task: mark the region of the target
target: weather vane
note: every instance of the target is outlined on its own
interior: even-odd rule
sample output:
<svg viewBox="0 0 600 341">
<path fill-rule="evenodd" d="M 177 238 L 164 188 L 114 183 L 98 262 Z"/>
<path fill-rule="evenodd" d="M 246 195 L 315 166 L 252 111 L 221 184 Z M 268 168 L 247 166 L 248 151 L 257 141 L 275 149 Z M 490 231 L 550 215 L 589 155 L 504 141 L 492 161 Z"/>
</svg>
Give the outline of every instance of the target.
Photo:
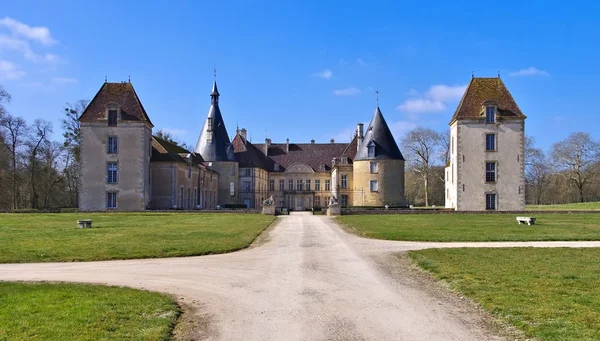
<svg viewBox="0 0 600 341">
<path fill-rule="evenodd" d="M 376 98 L 377 106 L 379 106 L 379 91 L 377 90 L 375 90 L 376 94 Z"/>
</svg>

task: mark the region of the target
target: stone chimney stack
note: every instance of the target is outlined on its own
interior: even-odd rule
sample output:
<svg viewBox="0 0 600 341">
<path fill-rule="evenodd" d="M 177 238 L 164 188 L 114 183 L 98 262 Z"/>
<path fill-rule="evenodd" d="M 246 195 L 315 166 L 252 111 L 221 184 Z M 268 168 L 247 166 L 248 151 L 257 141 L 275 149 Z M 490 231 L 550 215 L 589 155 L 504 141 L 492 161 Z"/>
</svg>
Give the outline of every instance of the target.
<svg viewBox="0 0 600 341">
<path fill-rule="evenodd" d="M 364 124 L 362 123 L 358 123 L 357 128 L 357 152 L 360 147 L 362 143 L 364 135 Z"/>
<path fill-rule="evenodd" d="M 243 127 L 240 131 L 240 133 L 241 137 L 245 140 L 247 140 L 247 130 L 244 128 Z"/>
<path fill-rule="evenodd" d="M 289 153 L 289 138 L 286 138 L 286 153 Z"/>
<path fill-rule="evenodd" d="M 331 144 L 335 143 L 335 140 L 332 138 L 330 141 Z"/>
<path fill-rule="evenodd" d="M 269 138 L 265 138 L 264 152 L 265 156 L 268 156 L 268 150 L 271 145 L 271 139 Z"/>
<path fill-rule="evenodd" d="M 311 141 L 311 144 L 315 144 L 315 140 L 313 138 Z"/>
</svg>

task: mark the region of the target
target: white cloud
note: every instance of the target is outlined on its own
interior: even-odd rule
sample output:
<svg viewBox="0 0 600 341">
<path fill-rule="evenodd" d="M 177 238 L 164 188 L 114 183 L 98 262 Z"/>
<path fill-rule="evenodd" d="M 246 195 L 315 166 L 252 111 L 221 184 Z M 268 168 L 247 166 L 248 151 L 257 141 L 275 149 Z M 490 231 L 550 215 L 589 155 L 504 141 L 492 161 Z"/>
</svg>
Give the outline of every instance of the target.
<svg viewBox="0 0 600 341">
<path fill-rule="evenodd" d="M 334 95 L 339 96 L 353 96 L 358 95 L 361 91 L 361 90 L 355 87 L 350 87 L 348 88 L 342 89 L 338 89 L 333 91 Z"/>
<path fill-rule="evenodd" d="M 417 127 L 417 123 L 409 121 L 397 121 L 389 124 L 389 127 L 396 140 L 400 140 L 407 132 Z"/>
<path fill-rule="evenodd" d="M 361 58 L 357 58 L 356 63 L 360 66 L 365 66 L 368 64 Z"/>
<path fill-rule="evenodd" d="M 440 84 L 431 86 L 424 95 L 420 95 L 416 90 L 412 89 L 405 95 L 413 98 L 406 99 L 402 104 L 398 105 L 396 109 L 411 114 L 434 113 L 446 111 L 448 103 L 458 101 L 462 96 L 466 88 L 466 85 L 455 85 L 451 86 Z"/>
<path fill-rule="evenodd" d="M 3 60 L 0 60 L 0 79 L 18 79 L 22 77 L 26 74 L 25 72 L 19 69 L 17 65 L 11 62 Z"/>
<path fill-rule="evenodd" d="M 0 19 L 0 26 L 3 26 L 10 30 L 13 36 L 19 37 L 23 37 L 30 40 L 34 40 L 39 42 L 44 45 L 48 46 L 56 43 L 57 41 L 52 37 L 48 28 L 43 26 L 33 27 L 18 21 L 9 17 L 4 17 L 6 18 Z"/>
<path fill-rule="evenodd" d="M 7 35 L 0 35 L 0 52 L 4 50 L 11 50 L 19 52 L 23 54 L 23 56 L 26 60 L 38 63 L 46 63 L 51 64 L 56 63 L 60 61 L 59 57 L 54 54 L 50 53 L 40 54 L 36 54 L 32 49 L 30 45 L 27 41 L 22 40 L 6 36 Z"/>
<path fill-rule="evenodd" d="M 510 76 L 550 76 L 550 74 L 546 71 L 538 69 L 534 67 L 528 67 L 530 68 L 523 69 L 509 73 Z"/>
<path fill-rule="evenodd" d="M 62 85 L 68 85 L 75 84 L 77 83 L 77 79 L 73 78 L 63 77 L 56 77 L 51 79 L 53 84 Z"/>
<path fill-rule="evenodd" d="M 333 75 L 332 71 L 330 69 L 326 69 L 320 72 L 315 73 L 314 76 L 319 77 L 325 79 L 330 79 Z"/>
</svg>

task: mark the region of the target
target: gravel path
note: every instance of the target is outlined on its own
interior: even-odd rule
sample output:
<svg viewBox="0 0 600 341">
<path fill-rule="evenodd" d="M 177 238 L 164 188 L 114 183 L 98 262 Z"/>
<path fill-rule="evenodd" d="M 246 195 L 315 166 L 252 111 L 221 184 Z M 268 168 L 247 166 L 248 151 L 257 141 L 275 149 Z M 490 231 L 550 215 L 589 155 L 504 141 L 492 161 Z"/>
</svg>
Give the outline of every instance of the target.
<svg viewBox="0 0 600 341">
<path fill-rule="evenodd" d="M 277 218 L 277 223 L 260 237 L 251 248 L 228 254 L 197 257 L 76 263 L 0 264 L 0 280 L 51 281 L 67 281 L 129 286 L 174 294 L 194 315 L 194 331 L 186 338 L 197 340 L 491 340 L 503 340 L 490 332 L 484 314 L 443 290 L 435 290 L 431 284 L 422 283 L 414 269 L 394 253 L 415 249 L 449 247 L 600 247 L 600 242 L 444 243 L 398 242 L 365 239 L 344 232 L 329 217 L 296 214 Z"/>
</svg>

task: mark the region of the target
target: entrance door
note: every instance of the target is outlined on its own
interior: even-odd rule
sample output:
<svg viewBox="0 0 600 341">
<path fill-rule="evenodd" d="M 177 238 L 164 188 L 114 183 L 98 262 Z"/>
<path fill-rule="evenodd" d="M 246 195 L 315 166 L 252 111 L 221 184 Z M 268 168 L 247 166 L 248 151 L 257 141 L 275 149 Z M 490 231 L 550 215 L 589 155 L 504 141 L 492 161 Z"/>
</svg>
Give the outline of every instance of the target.
<svg viewBox="0 0 600 341">
<path fill-rule="evenodd" d="M 246 208 L 251 208 L 250 205 L 251 203 L 251 199 L 247 198 L 242 201 L 244 201 L 244 205 L 246 205 Z"/>
<path fill-rule="evenodd" d="M 302 197 L 296 197 L 296 204 L 294 210 L 297 211 L 304 211 L 304 198 Z"/>
</svg>

